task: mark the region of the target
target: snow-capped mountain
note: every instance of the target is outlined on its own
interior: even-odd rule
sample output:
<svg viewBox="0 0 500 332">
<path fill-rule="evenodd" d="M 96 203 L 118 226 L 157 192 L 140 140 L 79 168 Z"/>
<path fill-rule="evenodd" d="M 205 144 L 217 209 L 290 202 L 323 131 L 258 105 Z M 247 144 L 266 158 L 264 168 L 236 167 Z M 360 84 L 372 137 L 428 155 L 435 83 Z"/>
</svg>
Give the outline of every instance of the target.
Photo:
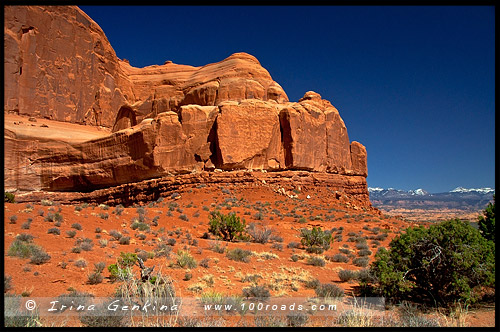
<svg viewBox="0 0 500 332">
<path fill-rule="evenodd" d="M 374 187 L 369 187 L 368 190 L 370 194 L 370 197 L 401 197 L 422 196 L 429 195 L 429 193 L 425 190 L 420 188 L 415 190 L 408 190 L 408 191 L 391 188 L 385 189 L 378 187 L 372 188 Z"/>
<path fill-rule="evenodd" d="M 378 187 L 369 187 L 368 190 L 370 195 L 370 199 L 373 205 L 377 207 L 387 207 L 396 208 L 401 207 L 410 208 L 418 208 L 420 209 L 428 207 L 439 208 L 439 207 L 469 210 L 474 210 L 483 209 L 492 199 L 496 189 L 488 188 L 470 188 L 458 187 L 448 192 L 436 193 L 430 193 L 421 188 L 413 190 L 400 190 L 392 188 L 385 189 Z"/>
<path fill-rule="evenodd" d="M 466 193 L 475 192 L 484 194 L 495 193 L 495 189 L 489 188 L 478 188 L 480 189 L 473 188 L 469 189 L 461 187 L 458 187 L 450 191 L 452 193 Z"/>
</svg>

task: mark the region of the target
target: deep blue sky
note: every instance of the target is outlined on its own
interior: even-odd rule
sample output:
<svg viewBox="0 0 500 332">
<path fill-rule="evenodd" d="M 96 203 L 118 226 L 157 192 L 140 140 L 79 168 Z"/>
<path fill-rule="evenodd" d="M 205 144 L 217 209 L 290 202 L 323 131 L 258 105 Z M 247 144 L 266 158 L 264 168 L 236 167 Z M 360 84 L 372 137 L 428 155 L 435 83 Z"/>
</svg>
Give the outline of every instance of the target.
<svg viewBox="0 0 500 332">
<path fill-rule="evenodd" d="M 365 145 L 368 153 L 368 186 L 410 189 L 422 188 L 430 192 L 450 191 L 456 187 L 495 187 L 495 126 L 495 62 L 494 7 L 488 6 L 237 6 L 80 6 L 83 10 L 101 26 L 119 57 L 128 59 L 133 66 L 141 67 L 171 60 L 175 63 L 199 66 L 220 61 L 233 53 L 243 51 L 254 55 L 288 94 L 290 101 L 296 101 L 310 90 L 318 92 L 338 109 L 348 129 L 349 138 Z"/>
</svg>

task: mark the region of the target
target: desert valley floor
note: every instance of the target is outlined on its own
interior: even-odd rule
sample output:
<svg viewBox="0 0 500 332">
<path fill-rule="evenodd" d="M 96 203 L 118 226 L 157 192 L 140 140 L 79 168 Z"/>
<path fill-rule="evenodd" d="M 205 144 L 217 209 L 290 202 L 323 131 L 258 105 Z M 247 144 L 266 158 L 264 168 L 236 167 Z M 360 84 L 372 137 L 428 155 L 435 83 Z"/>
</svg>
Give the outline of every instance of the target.
<svg viewBox="0 0 500 332">
<path fill-rule="evenodd" d="M 97 297 L 111 296 L 119 284 L 110 280 L 108 269 L 103 271 L 104 281 L 93 286 L 88 282 L 95 263 L 103 262 L 108 266 L 117 262 L 121 252 L 142 254 L 147 267 L 153 266 L 172 279 L 177 295 L 195 297 L 207 292 L 216 292 L 226 295 L 242 295 L 242 289 L 254 283 L 268 286 L 272 296 L 315 297 L 315 291 L 306 285 L 316 278 L 320 283 L 333 283 L 344 289 L 346 295 L 351 294 L 358 282 L 341 282 L 338 273 L 341 269 L 359 270 L 367 266 L 366 258 L 372 261 L 378 247 L 387 247 L 392 238 L 405 228 L 417 224 L 397 218 L 385 216 L 375 209 L 362 209 L 338 202 L 330 189 L 304 188 L 295 199 L 282 195 L 263 185 L 224 185 L 216 186 L 199 185 L 185 188 L 149 204 L 122 208 L 103 205 L 62 205 L 46 200 L 30 203 L 6 203 L 4 209 L 5 239 L 5 275 L 12 277 L 12 293 L 35 297 L 54 297 L 74 291 L 90 293 Z M 212 235 L 206 238 L 210 213 L 216 209 L 225 214 L 233 213 L 258 228 L 271 230 L 269 241 L 263 244 L 250 241 L 229 242 L 219 241 Z M 40 265 L 30 264 L 29 260 L 7 255 L 9 248 L 17 236 L 24 233 L 32 235 L 36 244 L 41 246 L 50 256 L 50 261 Z M 329 249 L 320 255 L 308 254 L 300 244 L 300 229 L 314 226 L 333 231 L 334 240 Z M 469 310 L 467 320 L 471 326 L 494 326 L 494 308 L 477 310 Z M 176 264 L 179 251 L 188 251 L 197 263 L 195 268 L 183 268 Z M 228 258 L 227 251 L 236 248 L 252 251 L 249 262 L 236 261 Z M 369 255 L 361 257 L 356 244 L 367 243 Z M 347 262 L 335 262 L 333 256 L 342 252 L 349 258 Z M 324 265 L 311 263 L 310 256 L 319 256 Z M 140 219 L 148 226 L 142 227 L 132 226 L 135 219 Z M 117 232 L 130 241 L 118 241 L 114 236 Z M 61 216 L 58 224 L 53 217 L 57 214 Z M 139 268 L 135 266 L 135 273 L 139 274 Z"/>
</svg>

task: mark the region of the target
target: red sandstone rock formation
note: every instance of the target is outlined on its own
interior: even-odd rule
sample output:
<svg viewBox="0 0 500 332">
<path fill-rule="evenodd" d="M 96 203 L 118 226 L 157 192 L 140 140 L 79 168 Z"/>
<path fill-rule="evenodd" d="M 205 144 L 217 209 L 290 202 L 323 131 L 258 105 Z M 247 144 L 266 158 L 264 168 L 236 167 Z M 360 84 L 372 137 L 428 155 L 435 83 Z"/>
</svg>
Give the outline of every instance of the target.
<svg viewBox="0 0 500 332">
<path fill-rule="evenodd" d="M 286 94 L 254 57 L 245 53 L 236 53 L 217 63 L 196 67 L 175 64 L 169 61 L 162 65 L 134 68 L 126 61 L 119 60 L 99 26 L 77 7 L 59 6 L 5 6 L 5 95 L 4 110 L 24 115 L 112 128 L 112 133 L 107 136 L 78 143 L 33 139 L 5 129 L 5 186 L 7 190 L 87 191 L 172 175 L 223 169 L 227 171 L 240 169 L 278 171 L 286 170 L 320 172 L 336 179 L 332 183 L 339 187 L 353 188 L 349 183 L 356 182 L 355 188 L 367 197 L 366 180 L 367 173 L 366 150 L 358 141 L 350 143 L 346 128 L 337 109 L 315 92 L 309 91 L 297 102 L 289 102 Z"/>
</svg>

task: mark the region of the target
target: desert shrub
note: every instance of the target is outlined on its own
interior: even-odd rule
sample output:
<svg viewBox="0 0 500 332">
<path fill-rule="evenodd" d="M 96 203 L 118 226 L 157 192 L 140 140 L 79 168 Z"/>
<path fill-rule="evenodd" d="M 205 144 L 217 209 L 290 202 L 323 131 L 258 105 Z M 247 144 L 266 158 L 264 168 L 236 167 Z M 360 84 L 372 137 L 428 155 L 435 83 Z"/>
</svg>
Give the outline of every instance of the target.
<svg viewBox="0 0 500 332">
<path fill-rule="evenodd" d="M 120 266 L 126 267 L 130 267 L 134 265 L 137 261 L 137 254 L 133 253 L 120 252 L 120 256 L 117 261 Z"/>
<path fill-rule="evenodd" d="M 250 298 L 262 299 L 266 299 L 270 297 L 270 293 L 269 289 L 265 286 L 261 285 L 252 285 L 252 286 L 245 288 L 244 287 L 242 291 L 243 293 L 243 297 Z"/>
<path fill-rule="evenodd" d="M 375 287 L 383 296 L 397 300 L 405 298 L 414 300 L 448 305 L 456 301 L 467 301 L 474 302 L 477 298 L 476 288 L 482 286 L 495 286 L 495 247 L 493 242 L 487 240 L 474 228 L 469 223 L 454 219 L 432 225 L 428 228 L 420 227 L 411 227 L 391 241 L 389 250 L 382 248 L 378 251 L 370 270 L 377 280 Z"/>
<path fill-rule="evenodd" d="M 67 231 L 66 232 L 66 233 L 69 238 L 74 238 L 72 237 L 76 236 L 76 231 L 74 230 L 69 230 Z"/>
<path fill-rule="evenodd" d="M 119 244 L 124 245 L 129 245 L 130 243 L 131 238 L 128 236 L 123 236 L 118 240 Z"/>
<path fill-rule="evenodd" d="M 363 249 L 358 251 L 358 255 L 363 257 L 366 256 L 370 256 L 372 253 L 373 252 L 367 249 Z"/>
<path fill-rule="evenodd" d="M 122 281 L 127 280 L 132 277 L 132 273 L 130 268 L 128 267 L 122 267 L 117 264 L 112 264 L 108 266 L 108 271 L 110 274 L 110 279 L 112 282 L 118 280 Z"/>
<path fill-rule="evenodd" d="M 300 217 L 297 221 L 297 222 L 302 223 L 306 223 L 307 221 L 307 219 L 306 218 L 302 216 L 303 217 Z"/>
<path fill-rule="evenodd" d="M 31 240 L 27 241 L 20 240 L 16 238 L 12 243 L 9 248 L 8 253 L 9 256 L 13 256 L 22 258 L 26 258 L 30 257 L 33 251 L 35 250 L 36 246 L 34 243 L 31 243 Z"/>
<path fill-rule="evenodd" d="M 155 249 L 153 249 L 153 251 L 156 257 L 167 257 L 167 259 L 170 255 L 171 250 L 172 252 L 172 248 L 170 245 L 163 243 L 158 243 Z"/>
<path fill-rule="evenodd" d="M 106 306 L 102 305 L 97 305 L 94 310 L 80 313 L 79 318 L 84 327 L 96 328 L 101 327 L 127 327 L 128 323 L 127 322 L 129 318 L 122 312 L 114 313 L 111 315 L 108 314 L 109 310 Z"/>
<path fill-rule="evenodd" d="M 11 193 L 7 192 L 4 192 L 5 202 L 11 203 L 15 203 L 15 195 Z"/>
<path fill-rule="evenodd" d="M 179 250 L 177 254 L 177 265 L 181 267 L 182 268 L 188 268 L 192 269 L 197 267 L 197 262 L 188 251 Z"/>
<path fill-rule="evenodd" d="M 140 233 L 141 234 L 137 234 L 136 237 L 140 240 L 144 240 L 148 237 L 144 234 Z"/>
<path fill-rule="evenodd" d="M 31 242 L 34 238 L 34 236 L 30 234 L 24 233 L 22 233 L 16 236 L 16 240 L 22 241 L 25 242 Z"/>
<path fill-rule="evenodd" d="M 51 228 L 49 229 L 48 229 L 47 233 L 50 234 L 60 235 L 60 229 L 56 228 Z"/>
<path fill-rule="evenodd" d="M 81 224 L 77 223 L 73 223 L 71 226 L 71 228 L 73 228 L 77 230 L 82 230 L 82 228 Z"/>
<path fill-rule="evenodd" d="M 399 318 L 399 322 L 398 326 L 405 327 L 418 327 L 423 328 L 436 327 L 440 327 L 439 321 L 435 318 L 425 316 L 420 309 L 415 305 L 404 301 L 398 306 Z"/>
<path fill-rule="evenodd" d="M 27 218 L 29 219 L 24 223 L 21 225 L 21 229 L 30 229 L 31 224 L 32 220 L 31 218 Z"/>
<path fill-rule="evenodd" d="M 296 254 L 292 254 L 290 258 L 293 262 L 297 262 L 298 260 L 302 259 L 302 257 Z"/>
<path fill-rule="evenodd" d="M 491 241 L 495 242 L 495 195 L 493 195 L 493 203 L 489 203 L 483 212 L 483 216 L 479 216 L 478 220 L 479 220 L 478 224 L 479 230 L 482 236 Z"/>
<path fill-rule="evenodd" d="M 302 245 L 306 247 L 306 251 L 312 253 L 321 253 L 330 248 L 330 243 L 332 240 L 332 234 L 328 231 L 322 231 L 321 227 L 313 227 L 311 230 L 307 229 L 301 229 L 301 241 Z"/>
<path fill-rule="evenodd" d="M 102 262 L 95 263 L 94 266 L 94 270 L 97 272 L 103 272 L 104 268 L 105 270 L 106 264 L 107 263 L 100 261 Z"/>
<path fill-rule="evenodd" d="M 356 279 L 358 275 L 356 271 L 352 270 L 347 270 L 340 270 L 338 273 L 338 275 L 341 281 L 344 282 L 345 282 Z"/>
<path fill-rule="evenodd" d="M 246 250 L 239 248 L 234 248 L 236 249 L 229 250 L 227 251 L 226 256 L 231 260 L 238 261 L 247 262 L 251 261 L 249 257 L 252 255 L 252 251 Z"/>
<path fill-rule="evenodd" d="M 99 217 L 102 219 L 107 220 L 109 218 L 109 214 L 105 212 L 104 213 L 100 212 L 102 213 L 99 213 Z"/>
<path fill-rule="evenodd" d="M 325 266 L 325 261 L 323 258 L 316 256 L 311 256 L 306 259 L 306 263 L 310 265 L 317 266 Z"/>
<path fill-rule="evenodd" d="M 311 289 L 315 289 L 321 285 L 321 283 L 318 279 L 314 278 L 313 279 L 307 280 L 304 284 L 305 287 Z"/>
<path fill-rule="evenodd" d="M 369 248 L 367 244 L 365 243 L 358 243 L 354 246 L 359 250 L 367 249 Z"/>
<path fill-rule="evenodd" d="M 87 263 L 85 259 L 81 258 L 77 260 L 74 263 L 75 266 L 81 268 L 86 267 L 87 265 Z"/>
<path fill-rule="evenodd" d="M 360 267 L 367 267 L 369 263 L 369 258 L 367 257 L 357 257 L 352 260 L 353 265 Z"/>
<path fill-rule="evenodd" d="M 208 231 L 213 234 L 221 238 L 225 241 L 232 241 L 236 239 L 243 239 L 246 225 L 245 220 L 240 221 L 240 218 L 234 213 L 230 213 L 229 215 L 225 215 L 217 211 L 212 211 L 209 223 L 209 227 Z"/>
<path fill-rule="evenodd" d="M 254 317 L 254 321 L 255 327 L 287 327 L 288 325 L 286 318 L 279 316 L 273 316 L 255 315 Z"/>
<path fill-rule="evenodd" d="M 6 293 L 10 290 L 11 290 L 13 286 L 12 285 L 12 277 L 4 274 L 4 293 Z"/>
<path fill-rule="evenodd" d="M 88 283 L 92 285 L 98 284 L 102 282 L 104 278 L 101 272 L 97 271 L 94 271 L 88 275 Z"/>
<path fill-rule="evenodd" d="M 119 204 L 120 205 L 115 206 L 114 210 L 111 212 L 113 213 L 117 215 L 117 216 L 121 216 L 124 210 L 124 209 L 123 205 Z"/>
<path fill-rule="evenodd" d="M 200 266 L 205 268 L 209 268 L 209 264 L 210 260 L 209 258 L 205 258 L 201 260 L 199 264 Z"/>
<path fill-rule="evenodd" d="M 188 220 L 189 222 L 189 219 L 187 215 L 185 214 L 181 214 L 180 216 L 179 214 L 179 219 L 180 219 L 187 222 Z"/>
<path fill-rule="evenodd" d="M 18 219 L 17 215 L 13 215 L 8 219 L 10 220 L 10 224 L 15 224 L 17 223 L 17 219 Z"/>
<path fill-rule="evenodd" d="M 272 230 L 266 227 L 257 227 L 255 223 L 251 222 L 246 229 L 246 231 L 249 235 L 251 238 L 253 242 L 260 243 L 264 244 L 268 242 L 272 233 Z"/>
<path fill-rule="evenodd" d="M 76 241 L 76 245 L 79 245 L 80 248 L 85 251 L 91 251 L 93 247 L 93 243 L 92 239 L 88 238 L 81 238 Z"/>
<path fill-rule="evenodd" d="M 334 284 L 326 283 L 327 284 L 322 284 L 315 288 L 315 292 L 318 297 L 323 298 L 328 298 L 343 297 L 344 295 L 344 290 L 338 286 Z"/>
<path fill-rule="evenodd" d="M 273 243 L 271 246 L 272 249 L 275 249 L 279 251 L 283 251 L 283 245 L 280 243 Z"/>
<path fill-rule="evenodd" d="M 209 249 L 217 253 L 224 253 L 226 250 L 227 246 L 223 246 L 217 241 L 213 241 L 209 243 Z"/>
<path fill-rule="evenodd" d="M 108 266 L 108 271 L 110 274 L 110 278 L 112 282 L 118 280 L 123 281 L 128 280 L 132 277 L 132 273 L 131 268 L 137 261 L 137 255 L 134 253 L 130 253 L 120 252 L 120 256 L 117 260 L 117 264 L 112 264 Z"/>
<path fill-rule="evenodd" d="M 296 242 L 295 242 L 291 241 L 293 242 L 288 243 L 287 248 L 298 248 L 300 247 L 300 243 Z"/>
<path fill-rule="evenodd" d="M 122 236 L 122 235 L 119 231 L 115 230 L 110 230 L 108 234 L 116 240 L 119 240 Z"/>
<path fill-rule="evenodd" d="M 356 278 L 360 283 L 365 284 L 371 283 L 376 281 L 376 280 L 370 269 L 362 269 L 358 271 L 357 270 L 357 274 Z"/>
<path fill-rule="evenodd" d="M 325 257 L 333 262 L 340 262 L 345 263 L 349 262 L 350 258 L 345 255 L 339 253 L 330 257 L 330 256 Z"/>
<path fill-rule="evenodd" d="M 301 327 L 306 325 L 309 319 L 309 317 L 306 313 L 300 312 L 291 312 L 293 313 L 289 313 L 286 317 L 287 322 L 287 326 L 292 327 Z"/>
<path fill-rule="evenodd" d="M 48 262 L 51 258 L 51 256 L 41 247 L 38 246 L 34 247 L 31 253 L 30 262 L 32 264 L 39 265 Z"/>
</svg>

